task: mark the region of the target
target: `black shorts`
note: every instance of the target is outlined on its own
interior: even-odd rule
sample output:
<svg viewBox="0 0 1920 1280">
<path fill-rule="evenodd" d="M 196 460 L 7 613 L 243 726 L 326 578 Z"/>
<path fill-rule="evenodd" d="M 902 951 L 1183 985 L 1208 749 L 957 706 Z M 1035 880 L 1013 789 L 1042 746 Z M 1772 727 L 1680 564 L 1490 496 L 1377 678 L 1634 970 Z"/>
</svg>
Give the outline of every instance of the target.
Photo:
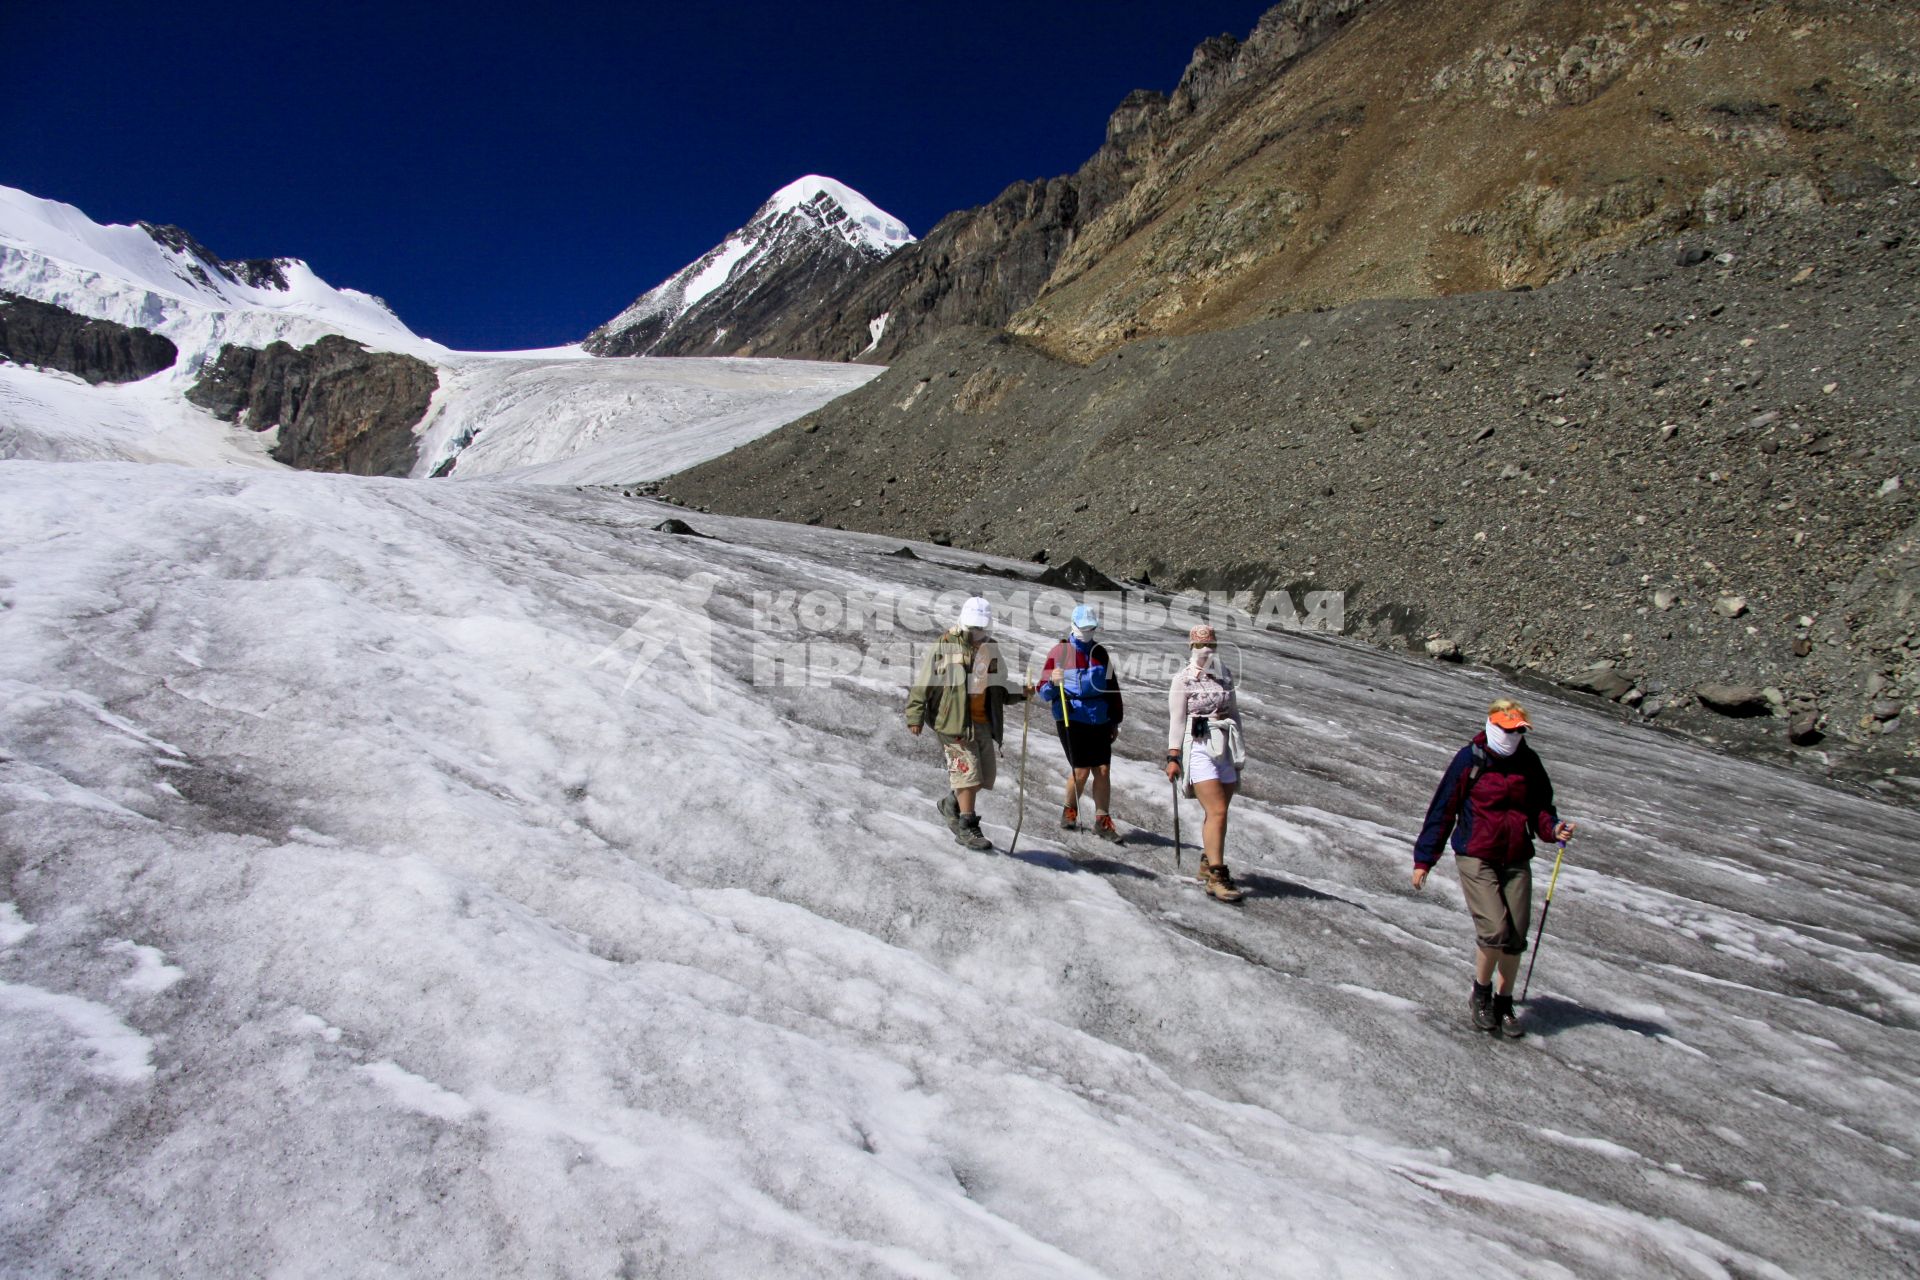
<svg viewBox="0 0 1920 1280">
<path fill-rule="evenodd" d="M 1110 765 L 1112 753 L 1112 725 L 1104 725 L 1076 723 L 1055 725 L 1069 763 L 1075 768 L 1092 768 Z"/>
</svg>

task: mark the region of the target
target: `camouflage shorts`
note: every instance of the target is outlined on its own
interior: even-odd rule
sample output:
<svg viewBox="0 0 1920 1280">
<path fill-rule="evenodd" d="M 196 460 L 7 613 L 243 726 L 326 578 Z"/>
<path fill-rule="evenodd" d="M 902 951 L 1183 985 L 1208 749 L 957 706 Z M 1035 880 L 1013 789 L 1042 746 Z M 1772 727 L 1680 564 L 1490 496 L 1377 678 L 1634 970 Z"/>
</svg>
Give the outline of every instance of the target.
<svg viewBox="0 0 1920 1280">
<path fill-rule="evenodd" d="M 959 736 L 939 735 L 945 755 L 950 788 L 956 792 L 973 788 L 992 789 L 996 778 L 996 752 L 991 736 L 983 729 L 971 729 Z"/>
</svg>

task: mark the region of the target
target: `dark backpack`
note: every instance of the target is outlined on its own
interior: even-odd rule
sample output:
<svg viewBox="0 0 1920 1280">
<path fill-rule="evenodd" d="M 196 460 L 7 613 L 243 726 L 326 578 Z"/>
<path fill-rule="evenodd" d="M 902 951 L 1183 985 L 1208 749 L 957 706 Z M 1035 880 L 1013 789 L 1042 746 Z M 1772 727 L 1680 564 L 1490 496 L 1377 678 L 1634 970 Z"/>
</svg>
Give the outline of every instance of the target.
<svg viewBox="0 0 1920 1280">
<path fill-rule="evenodd" d="M 1457 785 L 1455 807 L 1456 815 L 1464 815 L 1472 787 L 1479 777 L 1486 769 L 1488 761 L 1487 752 L 1477 743 L 1469 743 L 1473 762 L 1471 769 L 1461 776 L 1461 780 Z"/>
</svg>

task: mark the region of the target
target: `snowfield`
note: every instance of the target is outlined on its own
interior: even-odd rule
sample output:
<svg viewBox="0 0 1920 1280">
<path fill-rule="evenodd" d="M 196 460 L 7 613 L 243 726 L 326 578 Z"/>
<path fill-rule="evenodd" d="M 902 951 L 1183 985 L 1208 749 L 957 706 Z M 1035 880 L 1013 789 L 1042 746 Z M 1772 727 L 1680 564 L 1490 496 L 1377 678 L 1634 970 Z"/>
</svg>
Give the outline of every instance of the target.
<svg viewBox="0 0 1920 1280">
<path fill-rule="evenodd" d="M 1566 817 L 1580 822 L 1532 989 L 1533 1036 L 1508 1045 L 1463 1030 L 1469 925 L 1447 860 L 1424 895 L 1408 888 L 1409 846 L 1435 779 L 1502 682 L 1297 634 L 1235 637 L 1253 757 L 1228 853 L 1253 895 L 1240 909 L 1210 903 L 1174 868 L 1156 689 L 1133 690 L 1114 788 L 1127 846 L 1057 838 L 1058 748 L 1035 727 L 1019 856 L 969 854 L 939 825 L 937 748 L 903 731 L 900 687 L 865 670 L 808 687 L 755 682 L 768 617 L 755 595 L 1003 591 L 1019 584 L 965 572 L 975 557 L 823 530 L 690 516 L 706 539 L 653 532 L 668 509 L 596 492 L 495 481 L 441 484 L 120 463 L 0 461 L 0 1274 L 243 1276 L 1886 1276 L 1909 1273 L 1920 1239 L 1920 930 L 1913 915 L 1920 816 L 1524 693 Z M 1010 759 L 985 825 L 1004 850 L 1016 791 Z M 1117 652 L 1172 648 L 1167 631 L 1112 636 Z M 879 647 L 843 622 L 825 640 Z M 1051 637 L 1007 627 L 1016 652 Z"/>
<path fill-rule="evenodd" d="M 46 461 L 113 461 L 156 462 L 208 468 L 234 466 L 286 470 L 268 456 L 279 432 L 258 433 L 227 423 L 188 403 L 163 374 L 132 383 L 90 386 L 77 376 L 0 361 L 0 457 Z"/>
<path fill-rule="evenodd" d="M 718 456 L 813 411 L 884 372 L 882 367 L 756 358 L 591 358 L 575 347 L 552 352 L 504 353 L 449 353 L 441 369 L 442 390 L 422 427 L 417 477 L 430 476 L 449 456 L 458 456 L 452 479 L 498 476 L 552 484 L 621 484 L 660 478 Z"/>
</svg>

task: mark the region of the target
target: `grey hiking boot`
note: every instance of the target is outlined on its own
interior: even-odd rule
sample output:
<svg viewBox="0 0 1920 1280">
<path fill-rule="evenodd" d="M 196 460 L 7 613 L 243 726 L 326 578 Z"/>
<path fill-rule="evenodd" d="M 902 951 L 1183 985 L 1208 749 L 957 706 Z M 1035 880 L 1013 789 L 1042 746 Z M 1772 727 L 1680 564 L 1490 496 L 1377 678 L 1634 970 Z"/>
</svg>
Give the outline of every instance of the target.
<svg viewBox="0 0 1920 1280">
<path fill-rule="evenodd" d="M 1475 1029 L 1484 1032 L 1493 1032 L 1496 1028 L 1496 1021 L 1493 1011 L 1493 996 L 1491 984 L 1483 984 L 1476 982 L 1472 984 L 1469 1006 L 1472 1024 Z"/>
<path fill-rule="evenodd" d="M 1516 1015 L 1513 998 L 1510 992 L 1493 996 L 1490 1010 L 1494 1026 L 1500 1035 L 1510 1039 L 1517 1039 L 1526 1036 L 1526 1030 Z"/>
<path fill-rule="evenodd" d="M 1094 824 L 1094 832 L 1101 838 L 1113 843 L 1119 843 L 1123 842 L 1123 837 L 1116 827 L 1110 815 L 1102 813 L 1097 815 Z"/>
<path fill-rule="evenodd" d="M 938 802 L 939 811 L 951 830 L 958 834 L 960 829 L 961 814 L 958 806 L 957 799 L 953 792 L 949 791 Z"/>
<path fill-rule="evenodd" d="M 1245 897 L 1245 891 L 1235 884 L 1230 871 L 1225 864 L 1215 865 L 1202 863 L 1198 877 L 1207 894 L 1217 900 L 1228 903 L 1237 903 Z"/>
<path fill-rule="evenodd" d="M 966 814 L 961 816 L 955 830 L 955 838 L 962 846 L 975 851 L 991 851 L 994 847 L 991 841 L 982 833 L 978 816 L 974 814 Z"/>
<path fill-rule="evenodd" d="M 1077 829 L 1077 808 L 1073 806 L 1065 806 L 1062 811 L 1061 824 L 1062 829 L 1071 830 Z"/>
</svg>

